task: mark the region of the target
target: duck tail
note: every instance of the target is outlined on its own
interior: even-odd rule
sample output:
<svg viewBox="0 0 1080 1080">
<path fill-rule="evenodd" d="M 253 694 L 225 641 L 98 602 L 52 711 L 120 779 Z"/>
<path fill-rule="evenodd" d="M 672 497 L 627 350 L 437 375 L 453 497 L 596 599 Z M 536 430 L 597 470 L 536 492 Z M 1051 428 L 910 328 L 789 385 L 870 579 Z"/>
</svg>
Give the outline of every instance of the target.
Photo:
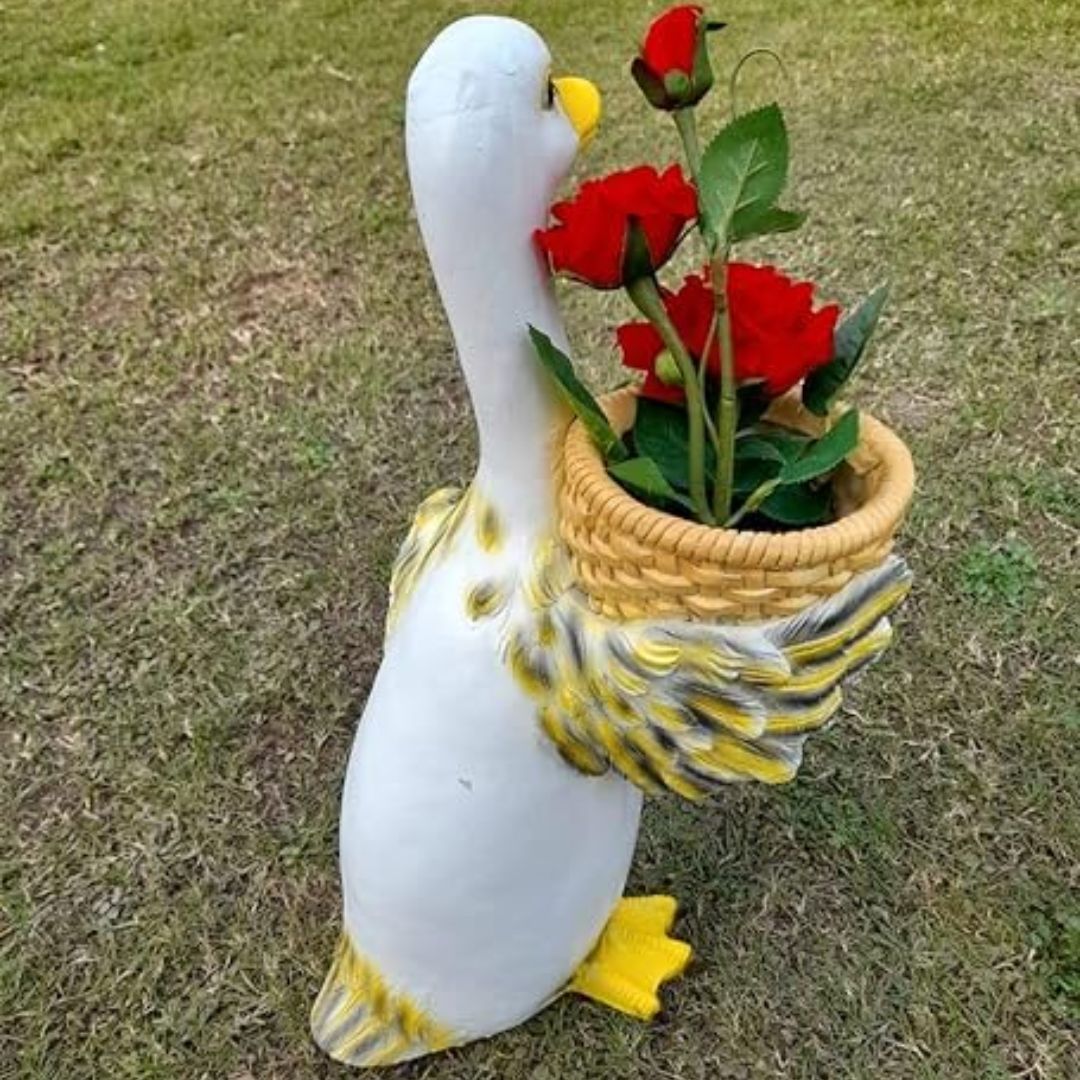
<svg viewBox="0 0 1080 1080">
<path fill-rule="evenodd" d="M 374 966 L 355 949 L 347 934 L 342 932 L 332 965 L 313 1007 L 311 1015 L 311 1030 L 315 1042 L 330 1057 L 346 1065 L 372 1067 L 392 1065 L 449 1047 L 459 1041 L 406 996 L 391 989 Z"/>
</svg>

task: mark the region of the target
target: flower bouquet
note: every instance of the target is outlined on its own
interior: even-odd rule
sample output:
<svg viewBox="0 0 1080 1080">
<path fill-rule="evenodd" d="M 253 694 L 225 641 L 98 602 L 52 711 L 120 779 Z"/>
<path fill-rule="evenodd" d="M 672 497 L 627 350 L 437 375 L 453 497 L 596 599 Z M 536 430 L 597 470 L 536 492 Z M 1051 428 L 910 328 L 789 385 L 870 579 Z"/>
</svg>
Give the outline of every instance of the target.
<svg viewBox="0 0 1080 1080">
<path fill-rule="evenodd" d="M 560 498 L 562 529 L 584 587 L 600 610 L 625 617 L 678 612 L 746 619 L 790 614 L 843 587 L 853 574 L 883 561 L 911 497 L 914 476 L 907 450 L 886 427 L 837 400 L 865 352 L 888 293 L 881 285 L 844 317 L 836 304 L 815 305 L 814 284 L 794 281 L 776 267 L 753 265 L 733 258 L 738 245 L 751 238 L 799 229 L 806 215 L 779 205 L 788 176 L 788 139 L 781 107 L 775 104 L 740 113 L 702 147 L 695 109 L 714 84 L 707 39 L 722 28 L 694 4 L 669 9 L 652 23 L 630 71 L 650 105 L 671 115 L 685 153 L 685 168 L 642 165 L 585 182 L 573 198 L 553 205 L 551 225 L 535 237 L 553 272 L 603 290 L 623 289 L 642 318 L 618 327 L 616 337 L 624 366 L 645 374 L 639 386 L 596 401 L 574 372 L 571 362 L 542 332 L 529 327 L 536 351 L 577 418 L 566 440 Z M 700 245 L 704 265 L 673 288 L 661 283 L 657 276 L 685 241 Z M 731 79 L 732 94 L 742 65 L 758 49 L 739 60 Z"/>
</svg>

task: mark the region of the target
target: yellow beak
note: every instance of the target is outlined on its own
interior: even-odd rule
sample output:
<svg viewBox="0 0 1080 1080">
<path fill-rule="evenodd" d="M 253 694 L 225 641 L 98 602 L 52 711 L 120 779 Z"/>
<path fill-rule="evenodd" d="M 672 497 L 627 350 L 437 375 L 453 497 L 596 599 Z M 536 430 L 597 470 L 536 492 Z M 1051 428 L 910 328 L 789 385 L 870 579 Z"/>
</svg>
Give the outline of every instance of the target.
<svg viewBox="0 0 1080 1080">
<path fill-rule="evenodd" d="M 563 77 L 552 80 L 564 112 L 576 131 L 581 147 L 586 146 L 595 133 L 601 114 L 601 96 L 595 85 L 586 79 L 575 77 Z"/>
</svg>

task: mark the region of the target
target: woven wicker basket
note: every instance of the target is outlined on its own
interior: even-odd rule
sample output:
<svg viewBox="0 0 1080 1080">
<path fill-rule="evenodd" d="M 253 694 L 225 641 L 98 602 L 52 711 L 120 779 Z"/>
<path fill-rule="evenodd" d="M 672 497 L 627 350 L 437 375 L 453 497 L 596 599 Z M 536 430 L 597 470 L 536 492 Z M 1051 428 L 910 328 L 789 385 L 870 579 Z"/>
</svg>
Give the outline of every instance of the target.
<svg viewBox="0 0 1080 1080">
<path fill-rule="evenodd" d="M 839 519 L 827 525 L 783 534 L 708 527 L 661 512 L 634 499 L 608 476 L 600 456 L 579 422 L 570 425 L 565 439 L 559 488 L 560 527 L 580 584 L 597 612 L 621 620 L 667 615 L 719 621 L 744 622 L 787 616 L 843 588 L 855 574 L 880 564 L 889 553 L 914 491 L 914 467 L 904 443 L 883 424 L 864 413 L 860 414 L 860 445 L 833 479 Z M 767 418 L 793 430 L 812 432 L 820 421 L 804 410 L 795 395 L 774 401 Z M 637 393 L 629 387 L 604 397 L 602 404 L 616 430 L 623 432 L 631 426 L 636 409 Z"/>
</svg>

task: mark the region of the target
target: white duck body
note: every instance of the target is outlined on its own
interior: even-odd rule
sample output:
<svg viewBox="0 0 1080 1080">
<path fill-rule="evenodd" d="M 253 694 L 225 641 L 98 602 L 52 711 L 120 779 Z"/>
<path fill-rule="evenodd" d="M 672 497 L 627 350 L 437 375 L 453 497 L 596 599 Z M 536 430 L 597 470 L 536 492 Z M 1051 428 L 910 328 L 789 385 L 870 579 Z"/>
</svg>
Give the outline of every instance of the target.
<svg viewBox="0 0 1080 1080">
<path fill-rule="evenodd" d="M 544 223 L 551 198 L 576 154 L 578 137 L 559 104 L 546 102 L 550 59 L 542 40 L 528 27 L 506 18 L 471 17 L 449 26 L 429 47 L 410 80 L 406 123 L 409 170 L 419 223 L 475 409 L 480 440 L 480 465 L 456 525 L 424 568 L 395 623 L 354 743 L 343 794 L 340 841 L 345 933 L 366 973 L 429 1022 L 424 1036 L 371 1043 L 315 1019 L 316 1038 L 333 1056 L 359 1064 L 384 1063 L 500 1031 L 532 1015 L 562 989 L 598 938 L 625 885 L 639 824 L 642 794 L 615 772 L 592 778 L 569 767 L 539 729 L 536 706 L 503 663 L 504 626 L 520 596 L 499 617 L 470 619 L 466 601 L 479 583 L 494 582 L 509 597 L 554 529 L 552 448 L 564 420 L 534 356 L 525 328 L 531 323 L 566 345 L 548 274 L 533 246 L 532 232 Z"/>
<path fill-rule="evenodd" d="M 364 715 L 350 760 L 343 798 L 341 851 L 346 933 L 387 982 L 463 1041 L 501 1031 L 532 1015 L 563 988 L 595 942 L 623 890 L 638 829 L 642 795 L 615 772 L 591 779 L 568 767 L 544 736 L 536 720 L 536 708 L 500 661 L 500 620 L 465 621 L 463 600 L 477 580 L 469 570 L 491 559 L 463 527 L 442 560 L 424 578 L 396 627 Z M 528 559 L 526 546 L 510 540 L 499 560 Z"/>
</svg>

